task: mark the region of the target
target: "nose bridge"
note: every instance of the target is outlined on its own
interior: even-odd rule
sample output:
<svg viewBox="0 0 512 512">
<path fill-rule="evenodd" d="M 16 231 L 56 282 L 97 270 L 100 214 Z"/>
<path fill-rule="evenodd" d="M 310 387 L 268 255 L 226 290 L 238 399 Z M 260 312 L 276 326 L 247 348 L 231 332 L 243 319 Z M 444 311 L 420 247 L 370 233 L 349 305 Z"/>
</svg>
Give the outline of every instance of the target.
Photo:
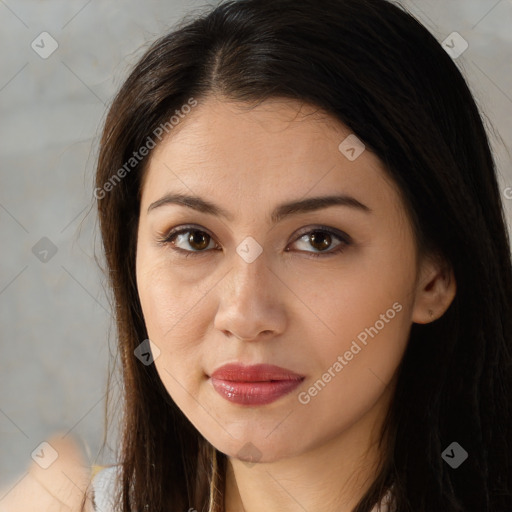
<svg viewBox="0 0 512 512">
<path fill-rule="evenodd" d="M 234 254 L 231 268 L 228 273 L 218 296 L 219 303 L 215 321 L 216 328 L 224 332 L 229 332 L 240 338 L 249 339 L 257 337 L 260 332 L 267 331 L 279 332 L 284 326 L 284 313 L 277 303 L 277 296 L 271 283 L 273 274 L 267 266 L 267 260 L 262 252 L 252 261 L 246 260 L 238 254 Z"/>
<path fill-rule="evenodd" d="M 253 259 L 246 258 L 243 252 L 248 246 L 247 242 L 242 242 L 238 248 L 237 253 L 233 258 L 233 262 L 231 270 L 228 275 L 229 285 L 229 295 L 234 299 L 238 301 L 246 301 L 252 297 L 256 298 L 261 296 L 261 292 L 265 291 L 265 282 L 268 277 L 269 270 L 267 266 L 266 258 L 263 252 Z M 251 248 L 249 248 L 248 254 L 250 254 Z"/>
</svg>

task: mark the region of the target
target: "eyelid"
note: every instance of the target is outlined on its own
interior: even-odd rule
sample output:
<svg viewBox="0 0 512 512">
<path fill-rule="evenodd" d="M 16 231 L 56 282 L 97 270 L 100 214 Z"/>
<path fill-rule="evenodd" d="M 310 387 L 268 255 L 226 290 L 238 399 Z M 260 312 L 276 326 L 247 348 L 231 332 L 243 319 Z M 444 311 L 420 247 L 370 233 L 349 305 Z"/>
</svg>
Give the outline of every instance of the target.
<svg viewBox="0 0 512 512">
<path fill-rule="evenodd" d="M 170 238 L 189 231 L 194 231 L 203 232 L 208 235 L 211 239 L 216 241 L 216 238 L 212 235 L 210 231 L 203 227 L 199 225 L 193 224 L 185 224 L 183 225 L 179 225 L 167 230 L 161 231 L 157 231 L 157 243 L 163 244 L 168 243 Z M 201 251 L 195 251 L 198 252 L 203 252 Z"/>
<path fill-rule="evenodd" d="M 333 234 L 343 241 L 349 244 L 353 243 L 352 238 L 346 233 L 342 231 L 332 227 L 321 225 L 316 224 L 316 225 L 307 226 L 303 228 L 301 228 L 293 241 L 296 241 L 306 234 L 316 231 L 320 231 L 329 233 Z"/>
</svg>

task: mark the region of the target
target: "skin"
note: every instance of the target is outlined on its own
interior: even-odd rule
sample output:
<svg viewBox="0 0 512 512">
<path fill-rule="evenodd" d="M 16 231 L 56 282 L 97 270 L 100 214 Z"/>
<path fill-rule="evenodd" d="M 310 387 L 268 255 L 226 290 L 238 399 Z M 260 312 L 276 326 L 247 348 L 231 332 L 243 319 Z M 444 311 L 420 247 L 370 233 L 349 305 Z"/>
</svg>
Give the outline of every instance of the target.
<svg viewBox="0 0 512 512">
<path fill-rule="evenodd" d="M 143 182 L 137 246 L 136 279 L 149 337 L 161 352 L 155 360 L 156 369 L 171 397 L 203 436 L 229 458 L 226 488 L 226 512 L 266 512 L 315 510 L 349 512 L 369 486 L 381 459 L 375 443 L 396 382 L 396 371 L 406 348 L 411 324 L 431 322 L 443 314 L 455 296 L 456 287 L 452 271 L 440 260 L 418 255 L 410 222 L 395 185 L 389 180 L 379 159 L 368 150 L 351 162 L 337 147 L 351 133 L 349 128 L 314 107 L 287 99 L 270 99 L 253 108 L 213 95 L 197 106 L 153 151 Z M 208 376 L 221 365 L 237 361 L 247 364 L 270 363 L 289 369 L 306 377 L 297 389 L 270 404 L 252 407 L 230 403 L 215 391 Z M 298 394 L 306 391 L 349 349 L 359 333 L 372 326 L 397 302 L 402 308 L 307 404 L 299 403 Z M 370 213 L 346 206 L 335 206 L 291 216 L 273 225 L 269 213 L 282 202 L 335 193 L 350 195 L 371 209 Z M 301 235 L 321 225 L 339 230 L 353 239 L 340 254 L 311 258 L 321 250 Z M 148 211 L 149 206 L 169 192 L 197 195 L 229 211 L 230 220 L 176 204 L 167 204 Z M 212 236 L 191 246 L 186 236 L 163 245 L 156 241 L 175 227 L 189 225 Z M 235 250 L 250 235 L 264 251 L 249 264 Z M 341 242 L 334 235 L 325 251 L 334 251 Z M 187 258 L 173 251 L 173 247 L 196 252 Z M 237 455 L 244 446 L 254 446 L 248 456 Z"/>
<path fill-rule="evenodd" d="M 63 433 L 56 433 L 46 441 L 57 452 L 57 457 L 53 463 L 44 469 L 31 459 L 26 472 L 7 483 L 3 482 L 0 491 L 0 511 L 19 512 L 30 512 L 36 510 L 40 512 L 80 512 L 85 491 L 88 495 L 84 507 L 84 512 L 94 512 L 90 494 L 91 467 L 76 439 Z"/>
</svg>

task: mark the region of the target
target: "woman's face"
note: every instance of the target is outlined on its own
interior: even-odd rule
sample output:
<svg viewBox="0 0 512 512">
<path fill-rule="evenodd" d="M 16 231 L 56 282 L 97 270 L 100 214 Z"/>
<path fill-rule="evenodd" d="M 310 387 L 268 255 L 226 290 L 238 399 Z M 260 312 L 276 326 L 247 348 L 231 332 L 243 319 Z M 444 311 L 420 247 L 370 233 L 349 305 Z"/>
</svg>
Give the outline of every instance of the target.
<svg viewBox="0 0 512 512">
<path fill-rule="evenodd" d="M 233 457 L 264 462 L 293 456 L 329 442 L 366 418 L 381 418 L 390 395 L 393 378 L 405 350 L 414 313 L 419 268 L 412 230 L 396 188 L 386 177 L 380 160 L 349 138 L 350 130 L 329 116 L 290 100 L 269 100 L 250 110 L 244 105 L 211 99 L 195 107 L 153 152 L 143 184 L 137 247 L 137 284 L 149 338 L 159 350 L 154 352 L 156 369 L 170 396 L 202 435 L 219 450 Z M 304 378 L 259 374 L 260 384 L 236 383 L 211 379 L 213 371 L 228 363 L 277 365 Z M 185 206 L 170 199 L 176 194 L 198 197 Z M 319 202 L 318 198 L 345 196 L 345 200 Z M 161 244 L 171 230 L 184 231 Z"/>
</svg>

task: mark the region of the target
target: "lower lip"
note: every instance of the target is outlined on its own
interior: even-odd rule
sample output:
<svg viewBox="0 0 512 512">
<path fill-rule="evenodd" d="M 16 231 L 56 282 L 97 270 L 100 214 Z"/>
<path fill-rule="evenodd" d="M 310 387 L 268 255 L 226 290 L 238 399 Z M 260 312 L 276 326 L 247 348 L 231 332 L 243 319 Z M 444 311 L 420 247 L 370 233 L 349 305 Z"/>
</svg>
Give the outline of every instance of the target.
<svg viewBox="0 0 512 512">
<path fill-rule="evenodd" d="M 289 393 L 302 383 L 303 379 L 297 380 L 266 381 L 262 382 L 238 382 L 212 378 L 212 383 L 215 390 L 225 399 L 233 403 L 244 405 L 262 405 L 270 403 Z"/>
</svg>

